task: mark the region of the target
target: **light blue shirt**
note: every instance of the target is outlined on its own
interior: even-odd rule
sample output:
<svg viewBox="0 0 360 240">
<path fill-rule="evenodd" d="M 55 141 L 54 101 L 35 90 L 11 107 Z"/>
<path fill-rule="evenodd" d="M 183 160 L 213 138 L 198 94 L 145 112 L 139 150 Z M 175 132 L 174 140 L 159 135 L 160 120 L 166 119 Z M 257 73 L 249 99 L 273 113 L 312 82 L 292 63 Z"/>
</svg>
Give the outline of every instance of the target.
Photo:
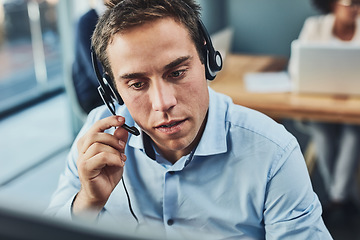
<svg viewBox="0 0 360 240">
<path fill-rule="evenodd" d="M 167 239 L 183 238 L 188 239 L 196 239 L 197 234 L 207 236 L 202 239 L 289 239 L 293 240 L 332 239 L 321 218 L 321 206 L 317 196 L 313 191 L 305 162 L 296 139 L 279 124 L 261 113 L 232 103 L 230 98 L 210 90 L 210 103 L 207 124 L 199 144 L 188 156 L 184 156 L 173 165 L 156 153 L 151 159 L 145 152 L 143 133 L 138 137 L 130 135 L 125 151 L 127 158 L 124 174 L 125 184 L 130 196 L 132 208 L 139 220 L 139 226 L 147 226 L 155 232 L 162 232 Z M 76 141 L 68 157 L 65 171 L 62 175 L 48 211 L 55 215 L 71 217 L 71 202 L 80 188 L 80 184 L 76 166 L 77 154 Z M 120 182 L 113 192 L 100 215 L 98 221 L 108 220 L 121 226 L 139 228 L 129 210 L 128 201 L 122 184 Z M 111 115 L 103 105 L 91 112 L 86 123 L 79 135 L 81 135 L 98 120 Z M 125 106 L 120 106 L 117 113 L 125 117 L 127 123 L 131 126 L 135 124 Z"/>
</svg>

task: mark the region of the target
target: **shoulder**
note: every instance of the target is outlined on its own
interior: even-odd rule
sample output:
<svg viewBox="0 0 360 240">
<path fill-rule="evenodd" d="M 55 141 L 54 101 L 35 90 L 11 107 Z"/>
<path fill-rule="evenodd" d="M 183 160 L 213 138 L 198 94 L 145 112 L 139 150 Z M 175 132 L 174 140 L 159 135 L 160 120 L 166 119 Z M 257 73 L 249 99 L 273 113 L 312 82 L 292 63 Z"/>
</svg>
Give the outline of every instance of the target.
<svg viewBox="0 0 360 240">
<path fill-rule="evenodd" d="M 288 132 L 282 124 L 278 123 L 266 115 L 253 109 L 233 104 L 229 106 L 229 110 L 226 116 L 226 121 L 229 126 L 229 131 L 233 133 L 235 139 L 240 137 L 244 139 L 245 144 L 250 144 L 256 142 L 261 142 L 270 147 L 278 148 L 281 150 L 287 150 L 288 146 L 290 142 L 296 142 L 295 138 L 292 134 Z"/>
<path fill-rule="evenodd" d="M 266 141 L 279 148 L 285 149 L 289 143 L 295 139 L 283 126 L 264 114 L 255 110 L 242 106 L 233 103 L 230 97 L 217 93 L 211 95 L 214 102 L 219 110 L 224 109 L 217 112 L 218 118 L 223 118 L 227 129 L 226 131 L 229 137 L 239 140 L 244 139 L 243 144 L 251 144 L 251 142 Z M 223 116 L 219 115 L 223 113 Z"/>
<path fill-rule="evenodd" d="M 76 34 L 77 40 L 75 41 L 78 45 L 80 43 L 84 44 L 85 43 L 89 45 L 91 36 L 95 28 L 96 24 L 98 20 L 98 16 L 95 11 L 95 10 L 92 9 L 87 12 L 78 19 L 76 26 Z"/>
<path fill-rule="evenodd" d="M 216 142 L 216 146 L 220 146 L 223 138 L 225 146 L 224 151 L 230 162 L 238 166 L 246 166 L 247 169 L 252 169 L 263 175 L 267 175 L 268 179 L 272 177 L 286 162 L 302 162 L 303 158 L 301 152 L 297 139 L 280 124 L 264 114 L 255 110 L 242 106 L 234 104 L 231 99 L 220 94 L 215 94 L 216 101 L 212 102 L 217 106 L 217 110 L 216 118 L 221 120 L 211 120 L 212 131 L 215 126 L 219 131 L 221 124 L 224 124 L 224 133 L 218 131 L 214 137 Z M 207 139 L 208 146 L 211 140 Z"/>
<path fill-rule="evenodd" d="M 227 146 L 236 161 L 242 162 L 251 169 L 258 171 L 261 176 L 266 174 L 267 179 L 271 179 L 282 167 L 285 164 L 290 164 L 295 167 L 297 163 L 304 162 L 300 147 L 296 138 L 289 132 L 285 128 L 282 124 L 276 122 L 272 119 L 264 114 L 259 112 L 242 106 L 234 105 L 230 105 L 226 120 L 228 128 Z"/>
<path fill-rule="evenodd" d="M 82 22 L 85 22 L 91 20 L 97 20 L 98 18 L 98 16 L 95 10 L 93 9 L 91 9 L 85 13 L 81 16 L 79 20 Z"/>
<path fill-rule="evenodd" d="M 334 17 L 333 14 L 329 14 L 325 15 L 320 15 L 308 17 L 305 21 L 305 25 L 313 25 L 317 26 L 325 24 L 330 21 L 332 21 Z"/>
<path fill-rule="evenodd" d="M 82 128 L 79 133 L 78 136 L 80 136 L 84 135 L 93 124 L 99 120 L 111 116 L 111 114 L 110 112 L 105 105 L 102 105 L 98 107 L 91 110 L 86 119 L 85 123 L 84 123 Z"/>
<path fill-rule="evenodd" d="M 332 34 L 332 29 L 334 22 L 334 18 L 333 14 L 329 14 L 325 15 L 314 16 L 307 18 L 301 31 L 299 38 L 300 40 L 319 41 L 327 40 Z"/>
<path fill-rule="evenodd" d="M 90 112 L 87 118 L 87 122 L 92 122 L 92 123 L 104 118 L 105 118 L 112 115 L 106 106 L 107 105 L 102 105 L 100 106 L 95 108 L 91 111 Z"/>
</svg>

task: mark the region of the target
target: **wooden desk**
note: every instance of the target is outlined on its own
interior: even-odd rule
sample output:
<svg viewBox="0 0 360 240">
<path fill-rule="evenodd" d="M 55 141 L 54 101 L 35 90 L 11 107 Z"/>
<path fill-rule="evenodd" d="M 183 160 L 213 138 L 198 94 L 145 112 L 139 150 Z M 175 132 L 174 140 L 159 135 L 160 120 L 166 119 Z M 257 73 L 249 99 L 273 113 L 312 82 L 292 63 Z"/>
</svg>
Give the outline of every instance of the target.
<svg viewBox="0 0 360 240">
<path fill-rule="evenodd" d="M 218 75 L 214 81 L 210 83 L 210 87 L 216 91 L 223 93 L 229 96 L 233 99 L 234 103 L 258 110 L 275 119 L 288 118 L 303 120 L 313 120 L 327 122 L 332 122 L 360 124 L 360 97 L 344 96 L 319 95 L 309 94 L 309 95 L 293 93 L 258 93 L 248 92 L 245 88 L 243 81 L 244 73 L 251 72 L 278 71 L 283 70 L 287 63 L 287 59 L 276 58 L 268 56 L 238 55 L 231 54 L 226 57 L 223 70 Z"/>
</svg>

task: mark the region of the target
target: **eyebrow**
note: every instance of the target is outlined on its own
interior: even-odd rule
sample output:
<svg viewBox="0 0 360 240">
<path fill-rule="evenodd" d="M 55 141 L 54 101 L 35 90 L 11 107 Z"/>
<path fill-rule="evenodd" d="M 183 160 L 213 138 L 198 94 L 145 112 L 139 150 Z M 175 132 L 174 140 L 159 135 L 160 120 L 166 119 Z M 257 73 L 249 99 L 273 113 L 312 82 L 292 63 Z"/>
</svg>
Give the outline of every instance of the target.
<svg viewBox="0 0 360 240">
<path fill-rule="evenodd" d="M 163 70 L 166 71 L 170 69 L 174 68 L 186 61 L 190 59 L 192 57 L 190 56 L 184 56 L 176 59 L 163 67 Z M 120 76 L 120 79 L 133 79 L 142 78 L 146 76 L 146 73 L 144 72 L 139 72 L 137 73 L 128 73 Z"/>
<path fill-rule="evenodd" d="M 188 60 L 192 57 L 188 56 L 182 56 L 184 57 L 180 57 L 176 59 L 170 63 L 165 66 L 164 69 L 164 70 L 168 70 L 174 68 L 179 65 Z"/>
</svg>

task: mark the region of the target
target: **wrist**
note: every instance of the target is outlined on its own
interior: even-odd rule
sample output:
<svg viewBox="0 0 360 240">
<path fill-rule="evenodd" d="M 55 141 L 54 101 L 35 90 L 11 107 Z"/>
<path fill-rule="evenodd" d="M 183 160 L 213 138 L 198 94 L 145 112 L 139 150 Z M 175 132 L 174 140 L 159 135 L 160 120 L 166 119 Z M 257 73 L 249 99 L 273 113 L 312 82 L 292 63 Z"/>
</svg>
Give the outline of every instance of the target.
<svg viewBox="0 0 360 240">
<path fill-rule="evenodd" d="M 75 197 L 72 204 L 71 209 L 72 216 L 76 218 L 80 218 L 90 220 L 95 220 L 103 208 L 106 202 L 106 201 L 91 200 L 91 199 L 83 195 L 81 189 Z"/>
</svg>

